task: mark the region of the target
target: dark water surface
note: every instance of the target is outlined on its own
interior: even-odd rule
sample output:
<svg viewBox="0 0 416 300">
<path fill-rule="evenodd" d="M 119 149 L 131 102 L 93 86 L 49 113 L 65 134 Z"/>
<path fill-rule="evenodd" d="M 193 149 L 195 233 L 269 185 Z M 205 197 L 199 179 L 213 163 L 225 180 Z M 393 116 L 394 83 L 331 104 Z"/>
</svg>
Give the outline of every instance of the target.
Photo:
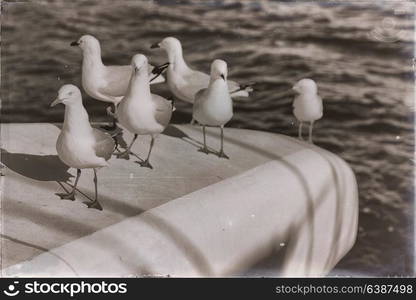
<svg viewBox="0 0 416 300">
<path fill-rule="evenodd" d="M 301 78 L 309 77 L 317 81 L 320 93 L 324 100 L 324 118 L 316 123 L 315 140 L 316 144 L 341 156 L 351 165 L 357 177 L 360 197 L 360 223 L 357 243 L 350 253 L 342 260 L 334 274 L 388 275 L 408 275 L 413 273 L 413 150 L 414 146 L 413 129 L 413 32 L 414 7 L 411 3 L 343 1 L 313 2 L 237 1 L 206 1 L 202 4 L 193 1 L 124 1 L 40 1 L 35 4 L 2 2 L 2 94 L 1 122 L 58 122 L 63 120 L 63 107 L 50 109 L 48 105 L 55 97 L 60 86 L 66 83 L 80 84 L 81 52 L 68 44 L 84 33 L 94 34 L 102 43 L 103 62 L 107 64 L 129 64 L 131 56 L 138 52 L 148 55 L 153 63 L 163 63 L 167 59 L 162 51 L 150 51 L 149 46 L 167 36 L 175 36 L 183 42 L 185 58 L 193 67 L 207 72 L 212 59 L 221 58 L 228 62 L 230 78 L 243 82 L 257 81 L 257 89 L 248 102 L 235 104 L 235 116 L 228 126 L 263 130 L 296 136 L 297 128 L 291 112 L 291 99 L 278 96 Z M 84 96 L 84 101 L 93 121 L 107 120 L 104 104 Z M 186 122 L 190 120 L 191 106 L 178 101 L 174 122 Z M 155 88 L 160 94 L 169 95 L 165 85 Z"/>
</svg>

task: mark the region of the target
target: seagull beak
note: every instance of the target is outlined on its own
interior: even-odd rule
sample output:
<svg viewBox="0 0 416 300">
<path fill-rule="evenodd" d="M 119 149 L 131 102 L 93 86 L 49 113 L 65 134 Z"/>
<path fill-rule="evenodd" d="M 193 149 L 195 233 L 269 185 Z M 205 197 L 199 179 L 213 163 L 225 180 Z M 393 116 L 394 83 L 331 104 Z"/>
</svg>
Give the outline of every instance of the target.
<svg viewBox="0 0 416 300">
<path fill-rule="evenodd" d="M 160 44 L 159 43 L 155 43 L 150 46 L 151 49 L 160 48 Z"/>
<path fill-rule="evenodd" d="M 79 46 L 79 43 L 76 41 L 74 41 L 70 43 L 70 46 Z"/>
<path fill-rule="evenodd" d="M 225 82 L 225 78 L 224 74 L 219 75 L 221 76 L 221 77 Z"/>
<path fill-rule="evenodd" d="M 58 104 L 62 103 L 63 99 L 59 99 L 59 97 L 57 97 L 50 105 L 50 107 L 53 107 Z"/>
</svg>

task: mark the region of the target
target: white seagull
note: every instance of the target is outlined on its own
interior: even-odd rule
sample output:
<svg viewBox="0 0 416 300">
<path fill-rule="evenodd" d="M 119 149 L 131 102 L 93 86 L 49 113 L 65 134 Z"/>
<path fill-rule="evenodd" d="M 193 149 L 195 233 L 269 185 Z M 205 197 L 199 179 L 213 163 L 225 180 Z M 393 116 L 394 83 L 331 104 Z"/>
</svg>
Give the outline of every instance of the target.
<svg viewBox="0 0 416 300">
<path fill-rule="evenodd" d="M 207 88 L 210 81 L 210 76 L 202 72 L 191 69 L 186 63 L 183 57 L 182 45 L 179 40 L 173 37 L 168 37 L 163 39 L 160 43 L 156 43 L 151 46 L 151 48 L 162 48 L 167 52 L 168 58 L 168 63 L 162 66 L 167 66 L 167 83 L 174 96 L 183 101 L 193 103 L 195 98 L 196 93 L 202 89 Z M 252 91 L 252 87 L 248 86 L 243 86 L 234 81 L 228 81 L 228 88 L 232 97 L 248 97 L 250 92 Z"/>
<path fill-rule="evenodd" d="M 193 109 L 193 118 L 201 124 L 203 128 L 203 133 L 204 147 L 199 150 L 207 154 L 209 153 L 206 143 L 206 139 L 205 126 L 211 126 L 220 127 L 221 131 L 221 148 L 218 156 L 229 159 L 223 150 L 223 133 L 224 125 L 229 121 L 230 121 L 233 115 L 233 105 L 229 90 L 227 86 L 227 65 L 225 61 L 217 59 L 211 65 L 211 71 L 210 80 L 207 88 L 201 90 L 196 94 Z"/>
<path fill-rule="evenodd" d="M 87 205 L 90 208 L 103 209 L 98 201 L 97 174 L 97 169 L 108 166 L 107 162 L 110 158 L 115 148 L 115 143 L 113 139 L 110 135 L 99 130 L 91 127 L 88 115 L 82 103 L 82 98 L 80 90 L 74 85 L 68 84 L 61 87 L 58 93 L 58 97 L 51 103 L 51 107 L 61 103 L 65 105 L 65 115 L 62 129 L 56 143 L 56 149 L 59 157 L 66 165 L 77 169 L 77 176 L 72 191 L 68 193 L 56 194 L 63 199 L 67 199 L 74 200 L 75 192 L 78 181 L 81 174 L 81 169 L 93 168 L 94 172 L 95 198 L 93 202 Z"/>
<path fill-rule="evenodd" d="M 83 35 L 78 40 L 71 43 L 70 46 L 77 46 L 81 48 L 83 56 L 82 67 L 82 85 L 87 94 L 93 98 L 102 101 L 110 103 L 114 106 L 114 111 L 116 113 L 117 105 L 126 93 L 130 77 L 132 70 L 130 65 L 118 66 L 107 66 L 103 64 L 101 56 L 101 49 L 99 41 L 93 35 Z M 152 83 L 159 83 L 165 81 L 163 76 L 154 76 Z M 150 66 L 149 70 L 150 74 L 154 67 Z"/>
<path fill-rule="evenodd" d="M 292 89 L 299 95 L 295 96 L 293 104 L 293 112 L 295 116 L 299 122 L 299 131 L 298 133 L 299 139 L 302 139 L 302 128 L 303 122 L 310 122 L 309 131 L 309 142 L 312 143 L 312 133 L 314 122 L 320 119 L 323 115 L 323 105 L 321 97 L 317 94 L 318 90 L 316 83 L 311 79 L 302 79 L 295 84 Z"/>
<path fill-rule="evenodd" d="M 117 156 L 128 159 L 130 150 L 138 135 L 151 135 L 151 143 L 147 158 L 139 164 L 143 167 L 153 168 L 149 161 L 150 155 L 154 144 L 154 140 L 157 135 L 163 132 L 169 123 L 174 109 L 173 103 L 160 96 L 151 93 L 149 83 L 148 60 L 143 54 L 136 54 L 132 59 L 132 73 L 127 92 L 119 104 L 116 116 L 123 127 L 135 135 L 126 151 Z"/>
</svg>

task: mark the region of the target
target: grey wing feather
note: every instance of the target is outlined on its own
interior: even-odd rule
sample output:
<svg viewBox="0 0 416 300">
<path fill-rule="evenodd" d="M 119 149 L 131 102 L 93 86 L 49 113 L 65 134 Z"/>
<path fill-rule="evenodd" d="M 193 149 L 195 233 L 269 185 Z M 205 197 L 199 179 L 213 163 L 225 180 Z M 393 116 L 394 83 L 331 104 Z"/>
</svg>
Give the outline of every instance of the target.
<svg viewBox="0 0 416 300">
<path fill-rule="evenodd" d="M 173 109 L 173 105 L 172 101 L 169 101 L 162 97 L 155 94 L 152 94 L 152 100 L 156 105 L 156 107 L 155 118 L 158 123 L 165 127 L 169 124 L 172 114 Z"/>
<path fill-rule="evenodd" d="M 198 113 L 199 111 L 201 106 L 202 100 L 206 91 L 209 89 L 205 88 L 200 90 L 196 93 L 194 102 L 193 107 L 193 118 L 195 118 L 198 122 L 199 120 L 197 119 Z"/>
<path fill-rule="evenodd" d="M 208 88 L 205 88 L 200 90 L 196 93 L 195 98 L 193 109 L 193 111 L 195 111 L 199 109 L 201 101 L 200 100 L 207 89 Z"/>
<path fill-rule="evenodd" d="M 124 96 L 127 90 L 130 79 L 132 72 L 132 68 L 129 64 L 124 66 L 107 66 L 106 69 L 106 77 L 105 75 L 106 85 L 98 90 L 107 95 L 115 97 Z"/>
<path fill-rule="evenodd" d="M 192 89 L 192 94 L 195 94 L 194 95 L 202 89 L 204 89 L 208 87 L 210 79 L 210 76 L 202 72 L 193 70 L 189 74 L 185 75 L 185 79 L 188 83 L 190 89 Z M 227 80 L 228 90 L 229 88 L 230 93 L 237 91 L 239 91 L 231 95 L 234 97 L 248 97 L 249 95 L 247 91 L 245 90 L 240 90 L 241 86 L 241 85 L 236 82 L 231 80 Z"/>
<path fill-rule="evenodd" d="M 95 150 L 96 155 L 105 159 L 105 160 L 109 160 L 115 148 L 115 143 L 113 139 L 109 134 L 94 128 L 93 131 L 96 143 L 94 148 Z"/>
<path fill-rule="evenodd" d="M 128 88 L 128 87 L 132 73 L 132 68 L 129 64 L 124 66 L 107 66 L 106 69 L 106 77 L 105 77 L 107 84 L 103 87 L 98 90 L 104 94 L 116 97 L 124 96 Z M 151 83 L 160 83 L 165 81 L 164 76 L 160 75 Z M 151 72 L 154 67 L 149 64 L 149 79 L 155 77 Z"/>
<path fill-rule="evenodd" d="M 321 97 L 319 96 L 318 95 L 319 106 L 320 104 L 321 118 L 323 114 L 323 102 Z"/>
<path fill-rule="evenodd" d="M 227 80 L 228 87 L 229 91 L 230 92 L 232 97 L 248 97 L 249 95 L 249 94 L 248 90 L 244 89 L 242 89 L 241 85 L 235 81 Z"/>
<path fill-rule="evenodd" d="M 206 90 L 207 92 L 207 88 L 202 88 L 204 89 L 200 89 L 195 95 L 195 100 L 201 98 L 202 96 L 205 92 Z"/>
<path fill-rule="evenodd" d="M 230 92 L 236 91 L 236 90 L 240 89 L 240 85 L 236 82 L 231 80 L 227 80 L 228 88 Z"/>
<path fill-rule="evenodd" d="M 208 87 L 210 79 L 210 76 L 202 72 L 192 70 L 192 72 L 190 72 L 184 76 L 184 78 L 187 83 L 186 89 L 190 90 L 192 95 L 194 95 L 202 89 L 204 89 Z"/>
</svg>

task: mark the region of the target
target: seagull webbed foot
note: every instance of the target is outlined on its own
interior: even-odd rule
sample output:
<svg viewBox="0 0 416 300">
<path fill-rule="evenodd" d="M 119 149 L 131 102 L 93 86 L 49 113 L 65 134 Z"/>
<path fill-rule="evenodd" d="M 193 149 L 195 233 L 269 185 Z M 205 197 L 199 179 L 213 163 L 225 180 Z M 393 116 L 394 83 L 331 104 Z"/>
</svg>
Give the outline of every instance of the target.
<svg viewBox="0 0 416 300">
<path fill-rule="evenodd" d="M 113 124 L 111 125 L 106 125 L 100 126 L 100 128 L 105 130 L 108 131 L 115 131 L 113 130 L 117 129 L 117 125 Z"/>
<path fill-rule="evenodd" d="M 222 151 L 221 150 L 218 154 L 218 157 L 221 158 L 229 159 L 229 157 Z"/>
<path fill-rule="evenodd" d="M 88 208 L 91 208 L 96 209 L 102 211 L 103 209 L 99 202 L 96 200 L 90 203 L 86 203 Z"/>
<path fill-rule="evenodd" d="M 130 151 L 125 151 L 121 153 L 116 153 L 116 157 L 120 159 L 122 159 L 129 160 L 130 158 Z"/>
<path fill-rule="evenodd" d="M 209 154 L 210 152 L 207 147 L 200 147 L 202 148 L 198 149 L 198 152 L 203 152 L 201 153 Z"/>
<path fill-rule="evenodd" d="M 61 200 L 69 200 L 74 201 L 75 199 L 75 193 L 73 192 L 69 192 L 71 193 L 56 193 L 55 195 L 59 196 Z"/>
<path fill-rule="evenodd" d="M 149 160 L 144 160 L 146 161 L 138 162 L 138 163 L 141 167 L 145 167 L 151 169 L 153 169 L 153 167 L 150 163 Z"/>
<path fill-rule="evenodd" d="M 112 107 L 110 106 L 109 105 L 106 109 L 107 115 L 111 116 L 115 118 L 115 112 L 112 111 Z"/>
</svg>

